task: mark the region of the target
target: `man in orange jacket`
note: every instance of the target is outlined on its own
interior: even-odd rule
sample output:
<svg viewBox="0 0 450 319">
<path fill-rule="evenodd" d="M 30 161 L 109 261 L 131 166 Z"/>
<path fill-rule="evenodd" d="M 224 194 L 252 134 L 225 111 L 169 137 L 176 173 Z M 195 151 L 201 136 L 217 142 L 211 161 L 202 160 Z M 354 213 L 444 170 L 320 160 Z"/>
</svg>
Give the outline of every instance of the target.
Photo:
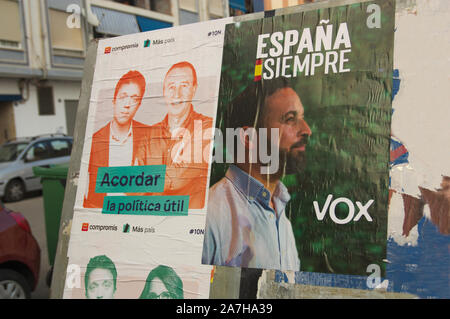
<svg viewBox="0 0 450 319">
<path fill-rule="evenodd" d="M 195 95 L 198 83 L 195 68 L 191 63 L 184 61 L 173 65 L 166 74 L 163 85 L 163 91 L 168 113 L 162 121 L 150 127 L 149 131 L 150 137 L 146 143 L 142 144 L 137 157 L 139 165 L 166 165 L 166 169 L 164 193 L 159 193 L 154 195 L 178 196 L 189 195 L 189 209 L 199 209 L 204 208 L 208 173 L 208 161 L 211 143 L 213 124 L 212 118 L 194 111 L 192 101 Z"/>
<path fill-rule="evenodd" d="M 130 71 L 121 77 L 116 86 L 112 105 L 114 114 L 113 118 L 110 122 L 93 134 L 88 172 L 89 176 L 89 188 L 86 196 L 85 194 L 83 206 L 87 208 L 102 208 L 105 193 L 97 193 L 95 190 L 98 168 L 101 167 L 128 166 L 137 165 L 136 156 L 139 145 L 145 141 L 149 126 L 145 125 L 134 120 L 133 119 L 141 104 L 145 89 L 146 84 L 145 79 L 141 73 L 137 71 Z"/>
</svg>

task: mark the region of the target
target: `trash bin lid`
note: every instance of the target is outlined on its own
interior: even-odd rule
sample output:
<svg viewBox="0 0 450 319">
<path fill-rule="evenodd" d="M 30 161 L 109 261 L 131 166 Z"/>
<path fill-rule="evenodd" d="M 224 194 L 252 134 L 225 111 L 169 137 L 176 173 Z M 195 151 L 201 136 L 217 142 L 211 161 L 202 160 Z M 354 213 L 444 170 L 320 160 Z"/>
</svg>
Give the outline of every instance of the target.
<svg viewBox="0 0 450 319">
<path fill-rule="evenodd" d="M 68 163 L 66 164 L 57 165 L 43 166 L 37 166 L 33 167 L 33 172 L 35 176 L 44 178 L 55 179 L 66 179 L 68 174 L 69 165 Z"/>
</svg>

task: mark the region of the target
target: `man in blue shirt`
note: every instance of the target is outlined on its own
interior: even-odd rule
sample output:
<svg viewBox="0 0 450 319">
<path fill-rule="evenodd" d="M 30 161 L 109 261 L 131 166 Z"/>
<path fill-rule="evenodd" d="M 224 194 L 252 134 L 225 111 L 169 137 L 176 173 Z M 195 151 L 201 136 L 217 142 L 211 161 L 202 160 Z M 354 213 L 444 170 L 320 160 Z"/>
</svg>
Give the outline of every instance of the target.
<svg viewBox="0 0 450 319">
<path fill-rule="evenodd" d="M 202 263 L 206 264 L 292 271 L 300 271 L 300 263 L 291 224 L 285 212 L 290 196 L 287 189 L 280 180 L 286 174 L 291 174 L 302 170 L 305 164 L 305 150 L 311 131 L 304 118 L 304 109 L 299 96 L 288 84 L 284 78 L 270 81 L 253 83 L 231 102 L 225 114 L 227 128 L 241 128 L 237 140 L 245 148 L 245 161 L 239 162 L 233 154 L 236 164 L 230 166 L 225 176 L 209 190 L 207 219 L 203 250 Z M 251 157 L 257 152 L 255 135 L 244 133 L 251 128 L 255 129 L 261 140 L 260 128 L 266 128 L 270 131 L 267 138 L 271 143 L 271 150 L 273 154 L 276 146 L 278 156 L 273 160 L 278 160 L 276 171 L 264 170 L 261 156 Z M 274 143 L 271 137 L 273 128 L 277 129 L 278 135 Z"/>
</svg>

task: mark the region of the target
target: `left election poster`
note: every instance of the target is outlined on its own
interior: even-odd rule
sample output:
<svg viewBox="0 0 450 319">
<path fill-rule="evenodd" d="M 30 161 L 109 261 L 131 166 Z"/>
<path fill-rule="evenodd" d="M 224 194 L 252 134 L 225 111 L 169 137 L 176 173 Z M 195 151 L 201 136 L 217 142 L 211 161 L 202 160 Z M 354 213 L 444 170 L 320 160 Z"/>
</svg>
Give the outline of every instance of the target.
<svg viewBox="0 0 450 319">
<path fill-rule="evenodd" d="M 197 299 L 209 298 L 209 290 L 213 267 L 200 264 L 203 236 L 198 234 L 204 225 L 204 216 L 196 213 L 188 218 L 149 216 L 109 216 L 84 212 L 77 212 L 72 223 L 72 230 L 68 254 L 69 258 L 64 294 L 64 298 L 79 299 Z"/>
<path fill-rule="evenodd" d="M 84 143 L 68 253 L 69 260 L 64 298 L 174 298 L 208 298 L 212 267 L 201 265 L 201 258 L 211 157 L 212 132 L 216 115 L 225 24 L 230 23 L 232 19 L 217 20 L 102 40 L 99 42 Z"/>
</svg>

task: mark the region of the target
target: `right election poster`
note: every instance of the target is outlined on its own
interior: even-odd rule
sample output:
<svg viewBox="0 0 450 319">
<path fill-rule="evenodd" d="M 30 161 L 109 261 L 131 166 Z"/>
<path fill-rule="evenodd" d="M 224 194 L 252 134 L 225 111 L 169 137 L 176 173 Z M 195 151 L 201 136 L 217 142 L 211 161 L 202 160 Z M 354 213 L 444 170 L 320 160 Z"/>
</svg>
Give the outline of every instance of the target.
<svg viewBox="0 0 450 319">
<path fill-rule="evenodd" d="M 395 1 L 374 1 L 272 17 L 226 25 L 213 155 L 202 258 L 203 264 L 265 269 L 360 275 L 367 275 L 368 269 L 378 268 L 382 277 L 385 272 L 389 175 L 389 162 Z"/>
</svg>

